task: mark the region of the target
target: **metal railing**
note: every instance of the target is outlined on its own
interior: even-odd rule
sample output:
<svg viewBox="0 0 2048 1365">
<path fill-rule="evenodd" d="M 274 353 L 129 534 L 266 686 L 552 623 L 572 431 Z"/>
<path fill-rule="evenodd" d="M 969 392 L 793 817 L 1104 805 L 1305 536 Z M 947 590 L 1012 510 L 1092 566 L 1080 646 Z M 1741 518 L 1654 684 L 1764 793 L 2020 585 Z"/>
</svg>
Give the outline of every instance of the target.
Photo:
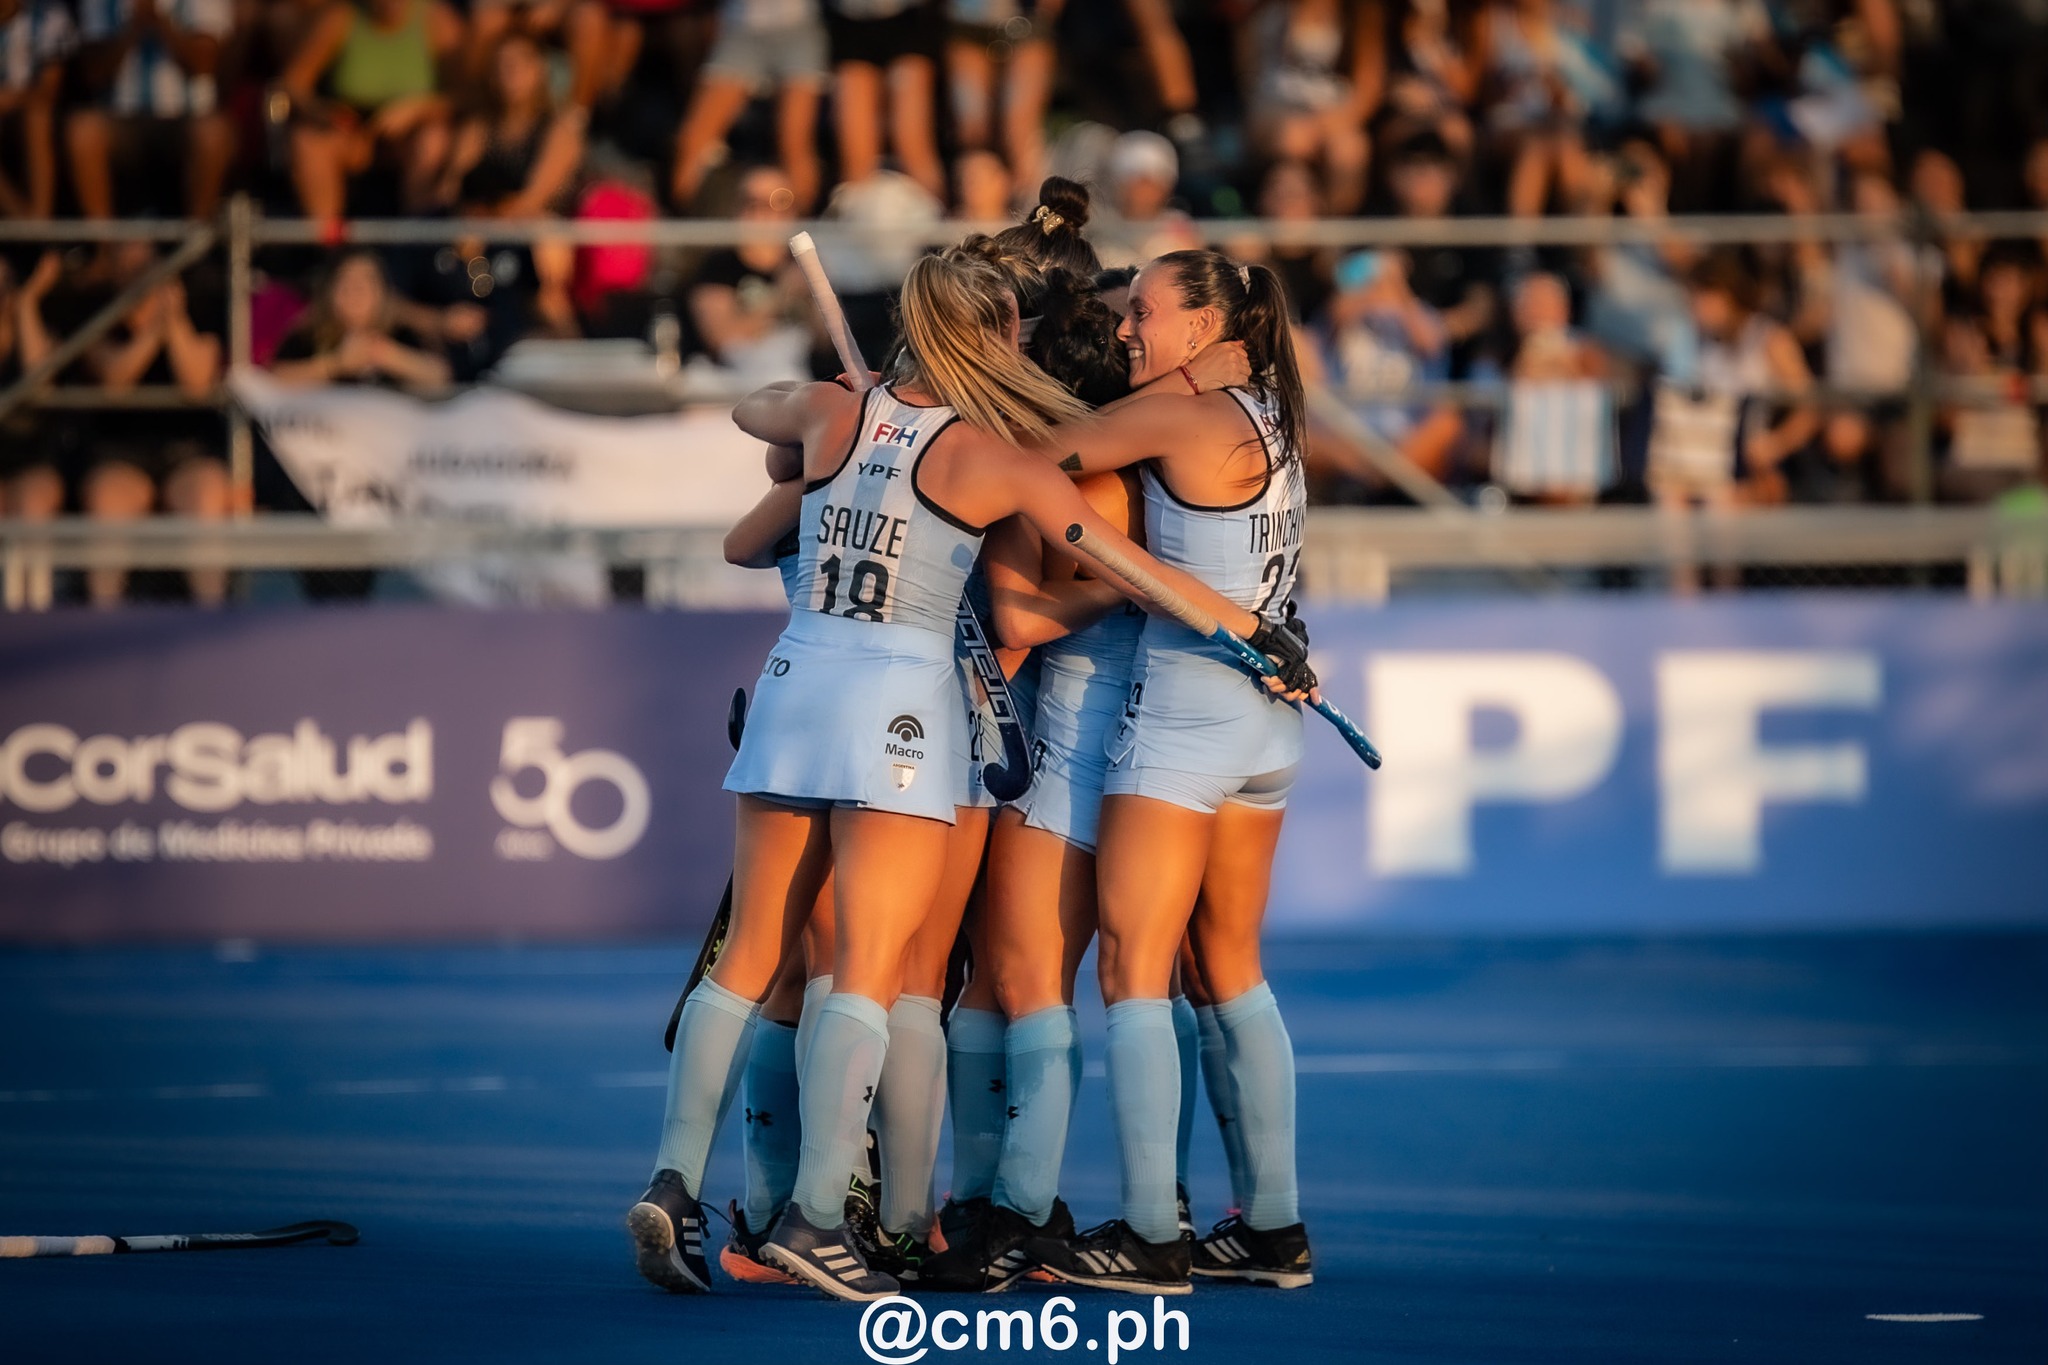
<svg viewBox="0 0 2048 1365">
<path fill-rule="evenodd" d="M 1324 509 L 1310 553 L 1318 582 L 1341 595 L 1376 597 L 1405 575 L 1464 566 L 1544 574 L 1573 566 L 1625 564 L 1653 569 L 1691 562 L 1965 564 L 1973 588 L 2027 591 L 2038 541 L 1985 509 L 1782 509 L 1730 518 L 1671 518 L 1641 509 L 1475 511 L 1380 442 L 1354 419 L 1343 425 L 1390 479 L 1429 510 L 1416 513 Z M 554 531 L 504 527 L 336 528 L 305 518 L 270 517 L 227 529 L 162 521 L 116 528 L 76 521 L 38 527 L 0 521 L 0 548 L 11 584 L 51 569 L 118 566 L 284 568 L 397 566 L 480 554 L 577 553 L 616 563 L 663 563 L 675 584 L 688 584 L 709 543 L 698 530 Z M 538 241 L 699 249 L 811 231 L 825 252 L 950 243 L 969 231 L 1000 229 L 1002 223 L 764 223 L 742 220 L 568 221 L 564 220 L 366 219 L 326 223 L 261 215 L 246 197 L 236 197 L 216 220 L 0 221 L 0 242 L 96 242 L 144 240 L 178 243 L 150 277 L 218 247 L 228 260 L 227 357 L 230 367 L 250 363 L 252 264 L 257 249 L 272 245 L 435 244 L 472 236 L 500 245 Z M 1701 245 L 1902 240 L 1929 247 L 1948 239 L 2048 238 L 2048 211 L 1945 215 L 1732 215 L 1674 218 L 1197 220 L 1206 240 L 1317 247 L 1514 246 L 1590 247 L 1684 241 Z M 1811 390 L 1808 399 L 1905 402 L 1912 439 L 1914 500 L 1925 505 L 1932 496 L 1931 436 L 1936 405 L 1982 399 L 1943 382 L 1933 369 L 1934 338 L 1922 335 L 1908 387 L 1886 392 Z M 0 410 L 23 401 L 58 409 L 192 405 L 176 391 L 60 389 L 50 382 L 61 365 L 45 364 L 0 395 Z M 222 392 L 212 399 L 228 416 L 230 472 L 240 509 L 250 506 L 254 444 L 247 415 Z M 1478 409 L 1499 406 L 1502 386 L 1466 383 L 1405 389 L 1400 401 L 1452 402 Z M 67 358 L 119 323 L 132 288 L 62 343 Z M 1340 405 L 1325 393 L 1319 410 L 1341 423 Z"/>
<path fill-rule="evenodd" d="M 1437 573 L 1538 591 L 1576 588 L 1571 572 L 1635 570 L 1639 587 L 1657 588 L 1698 567 L 1799 568 L 1881 565 L 1907 569 L 1949 568 L 1973 596 L 2048 596 L 2048 514 L 2024 515 L 1988 507 L 1793 508 L 1765 514 L 1666 513 L 1646 507 L 1466 514 L 1428 509 L 1319 508 L 1312 518 L 1301 571 L 1309 594 L 1329 601 L 1378 602 Z M 773 574 L 735 572 L 723 561 L 721 529 L 697 527 L 529 527 L 436 521 L 374 527 L 334 525 L 308 515 L 274 515 L 235 523 L 165 518 L 111 525 L 74 518 L 42 523 L 0 520 L 0 598 L 9 609 L 45 604 L 52 573 L 106 569 L 243 570 L 420 569 L 478 560 L 576 560 L 645 573 L 645 600 L 652 606 L 763 606 L 781 601 Z"/>
</svg>

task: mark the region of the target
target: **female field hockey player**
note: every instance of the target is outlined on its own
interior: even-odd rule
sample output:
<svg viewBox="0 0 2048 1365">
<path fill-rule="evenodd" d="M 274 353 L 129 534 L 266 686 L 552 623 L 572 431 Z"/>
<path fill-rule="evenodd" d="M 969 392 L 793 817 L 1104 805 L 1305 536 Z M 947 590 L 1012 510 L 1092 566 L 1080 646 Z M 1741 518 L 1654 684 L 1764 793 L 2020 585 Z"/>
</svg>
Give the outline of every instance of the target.
<svg viewBox="0 0 2048 1365">
<path fill-rule="evenodd" d="M 1259 936 L 1284 809 L 1303 747 L 1300 708 L 1249 676 L 1216 646 L 1149 618 L 1141 634 L 1127 709 L 1112 737 L 1098 833 L 1099 977 L 1109 1016 L 1108 1071 L 1123 1166 L 1123 1215 L 1069 1244 L 1042 1240 L 1045 1268 L 1067 1281 L 1146 1293 L 1186 1292 L 1191 1271 L 1291 1286 L 1309 1283 L 1311 1262 L 1295 1194 L 1292 1049 L 1259 963 Z M 1280 279 L 1264 266 L 1243 267 L 1217 252 L 1183 250 L 1149 262 L 1133 282 L 1124 329 L 1134 386 L 1173 372 L 1217 341 L 1242 341 L 1253 369 L 1249 386 L 1182 396 L 1151 394 L 1059 431 L 1053 444 L 1072 474 L 1141 467 L 1148 549 L 1256 615 L 1265 640 L 1287 635 L 1306 654 L 1288 610 L 1302 543 L 1306 497 L 1301 465 L 1306 409 Z M 1191 1249 L 1180 1233 L 1174 1180 L 1181 1069 L 1169 995 L 1181 939 L 1188 935 L 1227 1045 L 1229 1076 L 1251 1166 L 1243 1217 Z M 1282 668 L 1289 690 L 1307 694 L 1315 682 L 1305 663 Z"/>
<path fill-rule="evenodd" d="M 800 603 L 758 682 L 753 719 L 725 785 L 738 796 L 733 914 L 726 950 L 683 1011 L 656 1176 L 628 1217 L 644 1275 L 679 1291 L 705 1289 L 709 1275 L 687 1232 L 702 1227 L 698 1200 L 706 1155 L 760 1001 L 802 924 L 829 863 L 835 882 L 834 980 L 801 1067 L 802 1155 L 793 1199 L 762 1248 L 763 1259 L 838 1298 L 865 1300 L 893 1294 L 897 1282 L 871 1270 L 843 1232 L 844 1177 L 859 1153 L 888 1041 L 887 1008 L 898 992 L 904 950 L 938 892 L 955 801 L 953 728 L 961 723 L 953 659 L 954 613 L 986 525 L 1019 513 L 1050 539 L 1076 521 L 1149 565 L 1042 457 L 1008 444 L 1012 430 L 1044 439 L 1049 421 L 1081 415 L 1080 405 L 1017 354 L 1015 300 L 993 269 L 929 256 L 912 266 L 901 299 L 905 347 L 892 383 L 861 396 L 830 384 L 774 385 L 740 402 L 734 420 L 752 435 L 806 452 L 798 588 Z M 1233 628 L 1242 627 L 1298 665 L 1304 656 L 1253 615 L 1169 566 L 1157 566 L 1164 578 Z"/>
</svg>

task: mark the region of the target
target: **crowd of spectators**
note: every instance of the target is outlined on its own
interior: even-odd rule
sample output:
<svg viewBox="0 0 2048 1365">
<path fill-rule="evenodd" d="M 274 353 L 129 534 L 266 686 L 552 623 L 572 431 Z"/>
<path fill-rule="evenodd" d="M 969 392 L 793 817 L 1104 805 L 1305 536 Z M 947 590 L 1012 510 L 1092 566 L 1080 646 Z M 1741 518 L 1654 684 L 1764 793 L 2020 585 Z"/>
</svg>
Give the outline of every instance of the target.
<svg viewBox="0 0 2048 1365">
<path fill-rule="evenodd" d="M 857 325 L 885 330 L 887 290 L 916 247 L 891 241 L 890 226 L 1011 216 L 1049 170 L 1087 180 L 1099 199 L 1092 236 L 1111 265 L 1214 239 L 1209 218 L 1608 216 L 2048 208 L 2048 23 L 2035 0 L 0 0 L 0 217 L 208 216 L 241 191 L 275 215 L 603 219 L 840 216 L 877 227 L 875 249 L 842 280 Z M 1221 242 L 1282 271 L 1300 320 L 1305 366 L 1354 419 L 1317 429 L 1317 494 L 1335 501 L 1399 500 L 1385 465 L 1403 459 L 1462 494 L 1549 504 L 1625 499 L 1716 505 L 1904 499 L 1914 491 L 1913 443 L 1931 428 L 1937 496 L 1977 500 L 2041 475 L 2038 381 L 2048 380 L 2048 269 L 2041 241 L 1952 238 L 1930 247 L 1894 240 L 1696 250 L 1681 240 L 1565 249 L 1432 245 L 1360 251 Z M 382 252 L 264 249 L 251 321 L 257 359 L 291 382 L 370 382 L 425 392 L 482 375 L 520 338 L 651 336 L 703 371 L 747 383 L 822 367 L 801 284 L 779 248 L 676 252 L 472 238 Z M 0 426 L 0 516 L 225 508 L 220 419 L 205 408 L 176 415 L 12 413 Z M 152 291 L 59 380 L 207 397 L 221 381 L 224 278 L 204 261 Z M 19 377 L 157 259 L 153 247 L 14 247 L 0 254 L 0 381 Z M 1900 396 L 1922 365 L 1940 377 L 1932 417 Z"/>
</svg>

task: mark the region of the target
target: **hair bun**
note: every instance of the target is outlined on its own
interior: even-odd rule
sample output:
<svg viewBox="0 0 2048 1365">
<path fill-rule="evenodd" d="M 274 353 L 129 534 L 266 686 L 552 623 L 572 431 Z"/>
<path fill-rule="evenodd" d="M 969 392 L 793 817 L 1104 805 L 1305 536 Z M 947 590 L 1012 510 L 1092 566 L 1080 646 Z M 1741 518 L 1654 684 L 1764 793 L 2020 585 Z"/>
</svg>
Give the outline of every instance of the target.
<svg viewBox="0 0 2048 1365">
<path fill-rule="evenodd" d="M 1062 220 L 1061 227 L 1078 235 L 1089 221 L 1091 202 L 1087 188 L 1077 182 L 1058 176 L 1049 176 L 1041 185 L 1038 208 Z"/>
</svg>

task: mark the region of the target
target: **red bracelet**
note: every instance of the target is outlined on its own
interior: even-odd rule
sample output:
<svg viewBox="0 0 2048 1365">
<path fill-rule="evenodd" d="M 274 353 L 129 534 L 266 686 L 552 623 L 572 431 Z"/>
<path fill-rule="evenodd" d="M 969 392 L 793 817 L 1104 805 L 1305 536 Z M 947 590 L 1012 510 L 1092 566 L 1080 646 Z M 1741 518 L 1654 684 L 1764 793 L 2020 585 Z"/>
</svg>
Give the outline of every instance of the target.
<svg viewBox="0 0 2048 1365">
<path fill-rule="evenodd" d="M 1201 390 L 1187 364 L 1183 363 L 1178 368 L 1179 372 L 1189 385 L 1194 395 L 1200 396 Z"/>
</svg>

